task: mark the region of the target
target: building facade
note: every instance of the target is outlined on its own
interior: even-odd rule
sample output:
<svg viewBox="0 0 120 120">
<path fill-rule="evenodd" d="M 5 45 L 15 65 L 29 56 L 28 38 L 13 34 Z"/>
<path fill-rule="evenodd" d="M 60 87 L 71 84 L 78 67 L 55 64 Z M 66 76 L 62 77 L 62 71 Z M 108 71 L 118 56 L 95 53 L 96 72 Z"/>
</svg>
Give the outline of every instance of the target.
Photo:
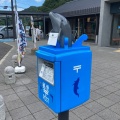
<svg viewBox="0 0 120 120">
<path fill-rule="evenodd" d="M 53 12 L 56 12 L 61 14 L 67 18 L 71 26 L 71 27 L 73 34 L 76 33 L 78 38 L 81 34 L 86 33 L 88 36 L 90 41 L 95 42 L 97 42 L 97 39 L 99 27 L 100 8 L 100 6 L 101 0 L 75 0 L 68 2 L 61 6 L 53 10 Z"/>
<path fill-rule="evenodd" d="M 100 17 L 99 34 L 98 45 L 101 46 L 108 46 L 113 45 L 118 42 L 119 44 L 120 38 L 120 0 L 101 0 L 101 4 Z"/>
<path fill-rule="evenodd" d="M 73 1 L 66 3 L 63 5 L 59 7 L 52 11 L 59 13 L 63 15 L 67 18 L 70 23 L 72 30 L 73 31 L 77 31 L 77 36 L 79 37 L 81 34 L 86 33 L 91 41 L 95 42 L 99 45 L 97 46 L 109 46 L 118 44 L 120 41 L 120 0 L 73 0 Z"/>
</svg>

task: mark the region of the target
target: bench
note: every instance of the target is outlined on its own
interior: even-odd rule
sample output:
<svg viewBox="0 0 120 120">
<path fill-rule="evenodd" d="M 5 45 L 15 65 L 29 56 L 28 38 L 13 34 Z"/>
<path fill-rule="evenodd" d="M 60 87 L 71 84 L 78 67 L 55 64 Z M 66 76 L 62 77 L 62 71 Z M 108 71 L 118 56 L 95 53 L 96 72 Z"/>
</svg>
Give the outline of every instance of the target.
<svg viewBox="0 0 120 120">
<path fill-rule="evenodd" d="M 115 45 L 119 45 L 120 41 L 120 38 L 113 38 L 112 41 Z"/>
</svg>

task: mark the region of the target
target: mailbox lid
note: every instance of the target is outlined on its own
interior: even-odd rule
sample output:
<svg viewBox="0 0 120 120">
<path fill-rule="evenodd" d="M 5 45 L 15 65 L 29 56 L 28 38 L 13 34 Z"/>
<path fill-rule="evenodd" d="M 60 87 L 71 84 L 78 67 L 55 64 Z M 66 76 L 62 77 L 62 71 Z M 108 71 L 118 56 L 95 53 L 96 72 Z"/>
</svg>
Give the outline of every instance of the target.
<svg viewBox="0 0 120 120">
<path fill-rule="evenodd" d="M 74 47 L 67 48 L 69 47 L 65 48 L 67 47 L 63 48 L 58 48 L 51 46 L 41 46 L 37 52 L 36 50 L 36 56 L 43 59 L 54 62 L 57 61 L 62 61 L 63 58 L 69 54 L 74 54 L 79 51 L 83 51 L 81 52 L 86 51 L 90 51 L 90 47 L 88 46 Z"/>
<path fill-rule="evenodd" d="M 53 62 L 54 62 L 56 57 L 54 53 L 53 55 L 52 53 L 40 50 L 36 51 L 36 55 L 39 59 L 40 58 Z"/>
<path fill-rule="evenodd" d="M 65 56 L 62 57 L 61 62 L 61 111 L 65 111 L 73 108 L 82 104 L 89 99 L 90 95 L 90 90 L 91 72 L 92 55 L 91 51 L 79 51 L 73 54 L 69 54 Z"/>
<path fill-rule="evenodd" d="M 69 47 L 59 48 L 52 46 L 48 45 L 46 46 L 40 46 L 39 49 L 40 51 L 44 51 L 55 55 L 61 54 L 67 52 L 75 51 L 82 50 L 90 50 L 90 47 L 88 46 L 74 47 Z"/>
</svg>

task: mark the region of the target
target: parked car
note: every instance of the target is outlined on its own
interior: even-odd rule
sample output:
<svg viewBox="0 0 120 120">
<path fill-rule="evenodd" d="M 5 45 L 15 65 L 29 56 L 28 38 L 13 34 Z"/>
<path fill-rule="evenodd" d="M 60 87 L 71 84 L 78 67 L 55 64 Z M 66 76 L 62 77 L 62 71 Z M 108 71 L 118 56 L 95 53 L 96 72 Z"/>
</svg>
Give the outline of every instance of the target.
<svg viewBox="0 0 120 120">
<path fill-rule="evenodd" d="M 8 26 L 8 27 L 7 29 L 7 26 L 2 26 L 4 27 L 0 27 L 0 39 L 3 38 L 9 37 L 13 37 L 13 26 Z M 8 31 L 6 30 L 8 29 Z"/>
<path fill-rule="evenodd" d="M 6 26 L 3 25 L 1 27 L 0 25 L 0 29 L 1 29 Z"/>
</svg>

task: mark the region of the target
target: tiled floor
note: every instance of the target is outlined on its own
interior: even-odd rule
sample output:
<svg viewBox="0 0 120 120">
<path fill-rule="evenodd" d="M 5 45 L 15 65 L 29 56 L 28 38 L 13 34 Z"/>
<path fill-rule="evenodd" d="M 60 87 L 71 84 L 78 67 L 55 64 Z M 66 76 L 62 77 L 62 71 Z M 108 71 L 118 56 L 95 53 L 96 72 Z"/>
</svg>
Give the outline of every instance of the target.
<svg viewBox="0 0 120 120">
<path fill-rule="evenodd" d="M 120 48 L 103 47 L 99 47 L 93 44 L 90 44 L 92 52 L 93 52 L 92 74 L 91 83 L 91 97 L 89 101 L 83 104 L 83 105 L 73 109 L 69 111 L 70 120 L 120 120 L 120 53 L 115 51 L 119 49 Z M 12 42 L 7 43 L 13 45 L 14 47 L 10 53 L 5 60 L 0 66 L 0 94 L 2 94 L 4 98 L 5 102 L 6 110 L 6 120 L 57 120 L 57 115 L 55 114 L 51 111 L 38 99 L 37 94 L 38 94 L 37 89 L 37 85 L 36 64 L 36 56 L 30 54 L 33 43 L 29 40 L 28 43 L 27 52 L 23 61 L 22 60 L 22 64 L 26 66 L 27 69 L 25 74 L 16 74 L 16 83 L 11 85 L 6 85 L 4 81 L 4 68 L 9 65 L 12 65 L 12 55 L 16 54 L 16 43 Z M 38 42 L 38 46 L 45 44 L 46 44 L 46 40 L 43 40 Z M 89 43 L 85 43 L 85 45 L 89 45 Z"/>
</svg>

